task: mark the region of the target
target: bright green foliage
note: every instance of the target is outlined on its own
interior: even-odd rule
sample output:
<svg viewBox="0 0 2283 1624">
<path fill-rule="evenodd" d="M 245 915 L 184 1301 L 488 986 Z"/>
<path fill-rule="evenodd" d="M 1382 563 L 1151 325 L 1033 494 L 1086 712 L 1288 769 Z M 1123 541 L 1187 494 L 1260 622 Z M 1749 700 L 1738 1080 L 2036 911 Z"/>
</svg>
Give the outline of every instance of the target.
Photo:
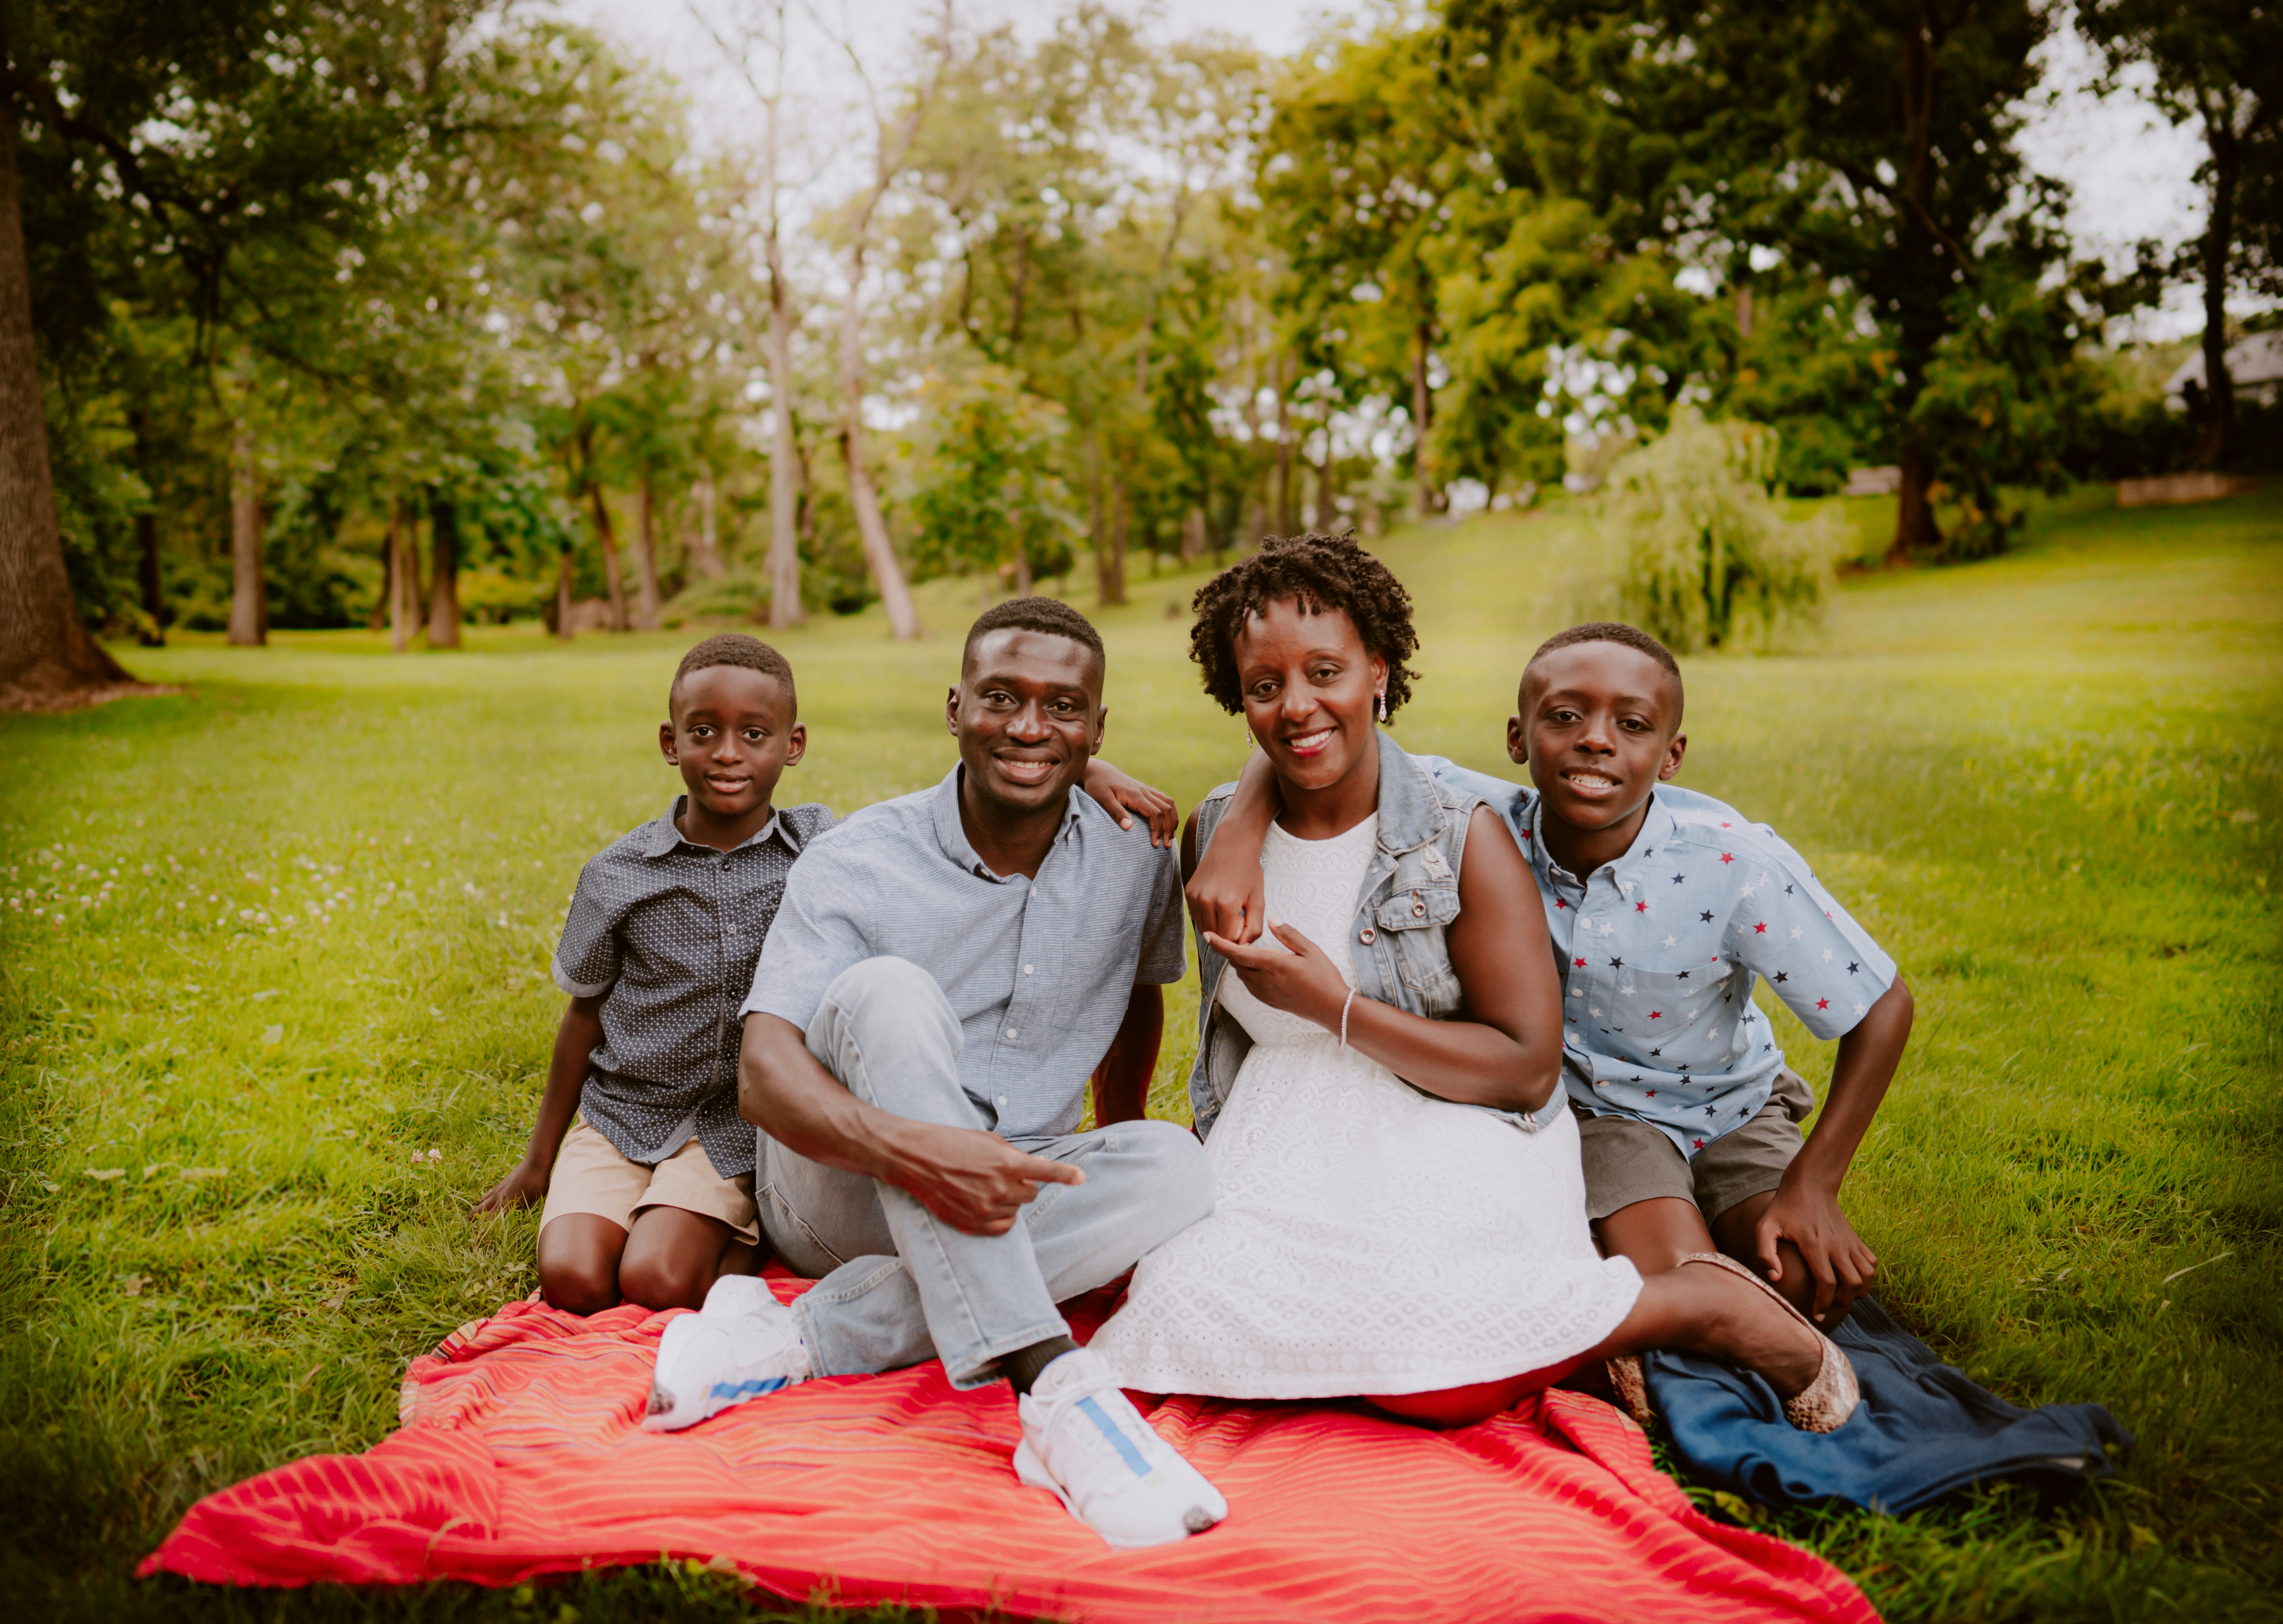
<svg viewBox="0 0 2283 1624">
<path fill-rule="evenodd" d="M 1799 521 L 1788 519 L 1770 489 L 1776 466 L 1776 436 L 1763 427 L 1741 422 L 1710 423 L 1694 408 L 1682 408 L 1664 436 L 1620 459 L 1610 470 L 1603 509 L 1613 551 L 1622 556 L 1621 591 L 1625 615 L 1679 651 L 1765 646 L 1780 633 L 1820 616 L 1835 589 L 1834 560 L 1847 543 L 1835 516 L 1823 509 Z"/>
<path fill-rule="evenodd" d="M 921 396 L 923 438 L 906 443 L 911 485 L 908 509 L 916 530 L 914 560 L 959 574 L 1011 567 L 1018 581 L 1064 573 L 1071 565 L 1071 540 L 1081 524 L 1053 470 L 1056 444 L 1066 430 L 1058 408 L 1027 393 L 1007 369 L 984 365 L 960 377 L 931 379 Z"/>
<path fill-rule="evenodd" d="M 258 658 L 193 637 L 139 658 L 189 692 L 0 728 L 0 1583 L 27 1618 L 534 1620 L 730 1616 L 745 1593 L 678 1567 L 529 1589 L 226 1595 L 125 1576 L 193 1497 L 287 1458 L 370 1447 L 390 1431 L 403 1362 L 529 1283 L 534 1214 L 471 1224 L 466 1208 L 520 1152 L 561 1006 L 545 967 L 578 866 L 678 788 L 653 741 L 682 636 L 593 640 L 553 650 L 530 627 L 471 628 L 463 659 L 396 663 L 365 633 L 284 633 Z M 1902 964 L 1921 1012 L 1909 1055 L 1845 1188 L 1847 1208 L 1881 1257 L 1880 1299 L 1950 1360 L 2013 1403 L 2106 1403 L 2140 1441 L 2115 1480 L 2056 1509 L 2001 1489 L 1907 1518 L 1760 1511 L 1697 1491 L 1708 1509 L 1812 1544 L 1844 1566 L 1891 1621 L 2278 1620 L 2283 1407 L 2271 1367 L 2283 1335 L 2283 503 L 2270 494 L 2192 509 L 2041 509 L 2014 556 L 1958 569 L 1858 579 L 1840 594 L 1827 642 L 1796 657 L 1689 661 L 1691 748 L 1681 780 L 1775 826 Z M 1381 551 L 1416 596 L 1427 680 L 1396 726 L 1404 745 L 1507 773 L 1500 732 L 1527 650 L 1562 623 L 1551 585 L 1596 539 L 1563 512 L 1394 534 Z M 878 611 L 775 635 L 797 666 L 812 746 L 783 792 L 844 810 L 933 782 L 952 758 L 939 711 L 957 641 L 889 644 Z M 1190 803 L 1243 763 L 1242 732 L 1203 700 L 1165 598 L 1186 598 L 1194 573 L 1100 619 L 1109 648 L 1110 758 Z M 1170 1003 L 1153 1110 L 1180 1117 L 1195 983 Z M 1787 1054 L 1820 1088 L 1832 1052 L 1774 1008 Z M 971 591 L 949 580 L 920 589 L 931 624 L 957 625 Z"/>
</svg>

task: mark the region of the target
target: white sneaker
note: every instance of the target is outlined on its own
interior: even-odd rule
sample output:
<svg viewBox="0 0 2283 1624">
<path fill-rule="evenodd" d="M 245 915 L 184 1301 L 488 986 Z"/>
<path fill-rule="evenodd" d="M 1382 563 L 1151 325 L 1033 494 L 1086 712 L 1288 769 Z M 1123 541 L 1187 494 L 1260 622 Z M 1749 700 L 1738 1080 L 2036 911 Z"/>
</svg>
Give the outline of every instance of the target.
<svg viewBox="0 0 2283 1624">
<path fill-rule="evenodd" d="M 652 1432 L 679 1431 L 735 1405 L 810 1379 L 814 1369 L 791 1309 L 777 1302 L 766 1282 L 754 1276 L 731 1275 L 717 1279 L 699 1313 L 676 1317 L 664 1330 L 643 1426 Z"/>
<path fill-rule="evenodd" d="M 1163 1545 L 1209 1529 L 1228 1515 L 1226 1499 L 1146 1422 L 1127 1401 L 1103 1358 L 1083 1348 L 1053 1360 L 1018 1405 L 1024 1436 L 1014 1455 L 1015 1472 L 1024 1483 L 1052 1491 L 1072 1514 L 1093 1527 L 1110 1546 L 1124 1549 Z"/>
</svg>

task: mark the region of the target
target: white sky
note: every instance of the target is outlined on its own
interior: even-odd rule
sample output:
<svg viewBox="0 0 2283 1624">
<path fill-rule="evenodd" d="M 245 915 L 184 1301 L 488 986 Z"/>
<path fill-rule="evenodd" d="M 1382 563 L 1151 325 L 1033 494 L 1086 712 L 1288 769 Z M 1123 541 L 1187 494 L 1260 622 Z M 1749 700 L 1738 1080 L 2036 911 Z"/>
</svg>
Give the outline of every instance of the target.
<svg viewBox="0 0 2283 1624">
<path fill-rule="evenodd" d="M 2073 33 L 2051 41 L 2044 53 L 2045 87 L 2030 105 L 2022 149 L 2035 168 L 2069 184 L 2074 199 L 2069 224 L 2083 252 L 2100 254 L 2122 268 L 2135 240 L 2151 237 L 2176 245 L 2200 230 L 2204 211 L 2192 178 L 2202 148 L 2194 128 L 2177 128 L 2131 89 L 2103 99 L 2092 93 L 2094 56 Z M 553 0 L 558 13 L 598 29 L 672 74 L 692 97 L 702 131 L 730 136 L 751 132 L 755 122 L 750 92 L 721 67 L 719 51 L 690 12 L 690 0 Z M 1265 51 L 1281 55 L 1303 44 L 1316 18 L 1356 13 L 1360 5 L 1307 0 L 1156 0 L 1150 8 L 1164 38 L 1217 28 L 1247 37 Z M 924 0 L 816 0 L 815 10 L 856 42 L 877 74 L 891 78 L 902 50 L 934 9 Z M 853 84 L 837 50 L 812 29 L 803 35 L 797 24 L 791 96 L 808 130 L 838 124 L 853 98 Z M 970 27 L 1012 20 L 1025 35 L 1044 34 L 1070 0 L 958 0 L 958 18 Z M 2201 329 L 2193 291 L 2183 289 L 2139 323 L 2139 337 L 2170 339 Z M 740 0 L 702 0 L 717 18 Z M 821 163 L 831 167 L 830 142 Z"/>
</svg>

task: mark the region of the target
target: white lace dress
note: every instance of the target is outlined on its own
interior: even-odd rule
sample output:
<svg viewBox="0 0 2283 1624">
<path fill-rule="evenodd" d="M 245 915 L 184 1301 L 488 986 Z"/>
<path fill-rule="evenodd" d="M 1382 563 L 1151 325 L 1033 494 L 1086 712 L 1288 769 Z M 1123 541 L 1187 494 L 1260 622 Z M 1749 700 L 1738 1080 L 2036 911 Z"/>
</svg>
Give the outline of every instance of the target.
<svg viewBox="0 0 2283 1624">
<path fill-rule="evenodd" d="M 1146 1255 L 1135 1271 L 1126 1303 L 1092 1340 L 1126 1387 L 1142 1391 L 1272 1399 L 1417 1393 L 1496 1379 L 1555 1364 L 1594 1347 L 1625 1317 L 1640 1287 L 1631 1263 L 1598 1257 L 1587 1225 L 1578 1131 L 1568 1111 L 1534 1135 L 1488 1111 L 1425 1096 L 1314 1023 L 1261 1004 L 1230 969 L 1222 975 L 1220 1003 L 1255 1039 L 1206 1146 L 1217 1180 L 1213 1214 Z M 1331 951 L 1353 983 L 1345 941 L 1376 837 L 1376 817 L 1331 840 L 1306 843 L 1272 825 L 1263 852 L 1268 913 Z"/>
</svg>

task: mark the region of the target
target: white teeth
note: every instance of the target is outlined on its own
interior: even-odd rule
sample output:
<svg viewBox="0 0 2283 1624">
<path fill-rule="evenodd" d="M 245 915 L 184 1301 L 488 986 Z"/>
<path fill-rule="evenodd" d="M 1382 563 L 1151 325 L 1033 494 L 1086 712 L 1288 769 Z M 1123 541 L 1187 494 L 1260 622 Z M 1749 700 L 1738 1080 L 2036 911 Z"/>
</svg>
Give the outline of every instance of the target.
<svg viewBox="0 0 2283 1624">
<path fill-rule="evenodd" d="M 1287 742 L 1289 746 L 1296 750 L 1304 750 L 1320 743 L 1330 737 L 1334 730 L 1329 728 L 1296 736 Z"/>
</svg>

